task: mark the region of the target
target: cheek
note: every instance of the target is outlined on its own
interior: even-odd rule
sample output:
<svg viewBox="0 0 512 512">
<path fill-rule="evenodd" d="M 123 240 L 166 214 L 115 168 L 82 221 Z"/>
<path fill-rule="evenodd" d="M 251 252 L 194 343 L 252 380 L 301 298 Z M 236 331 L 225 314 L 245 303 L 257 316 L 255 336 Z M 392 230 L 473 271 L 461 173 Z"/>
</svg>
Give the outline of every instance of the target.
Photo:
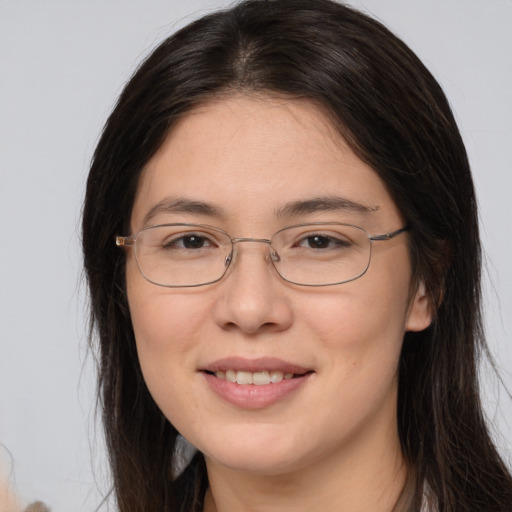
<svg viewBox="0 0 512 512">
<path fill-rule="evenodd" d="M 139 358 L 143 367 L 151 364 L 160 367 L 179 364 L 188 364 L 187 355 L 192 354 L 197 344 L 195 340 L 200 339 L 201 335 L 201 328 L 204 323 L 204 312 L 200 309 L 204 306 L 198 301 L 187 300 L 187 297 L 179 298 L 165 293 L 156 295 L 153 293 L 145 295 L 139 292 L 129 303 Z"/>
<path fill-rule="evenodd" d="M 384 271 L 375 265 L 375 272 L 369 272 L 359 280 L 343 285 L 337 291 L 333 290 L 316 297 L 312 294 L 305 300 L 301 316 L 308 332 L 318 340 L 325 362 L 339 378 L 342 384 L 346 383 L 350 387 L 354 381 L 365 387 L 372 387 L 379 382 L 384 385 L 394 380 L 396 373 L 404 335 L 408 308 L 409 284 L 408 275 L 402 276 L 394 272 L 393 264 Z"/>
<path fill-rule="evenodd" d="M 385 344 L 401 342 L 404 332 L 407 310 L 407 293 L 398 294 L 393 288 L 376 294 L 370 290 L 367 294 L 362 287 L 356 288 L 354 285 L 353 290 L 345 290 L 336 295 L 326 296 L 317 300 L 313 297 L 306 301 L 302 317 L 308 326 L 329 349 L 353 350 L 357 352 L 364 352 L 372 347 L 378 349 L 380 342 Z"/>
<path fill-rule="evenodd" d="M 347 431 L 357 430 L 358 426 L 374 419 L 383 410 L 392 411 L 390 418 L 394 418 L 394 409 L 396 404 L 397 374 L 404 333 L 405 318 L 407 311 L 407 291 L 400 290 L 400 294 L 391 285 L 385 292 L 374 293 L 373 287 L 355 286 L 337 294 L 317 301 L 311 300 L 309 305 L 304 310 L 303 316 L 306 331 L 316 337 L 318 350 L 325 373 L 329 378 L 322 381 L 323 387 L 318 409 L 328 411 L 329 416 L 336 418 L 337 423 Z M 396 300 L 402 294 L 402 300 Z"/>
<path fill-rule="evenodd" d="M 195 341 L 201 337 L 200 331 L 204 321 L 203 301 L 194 300 L 191 295 L 179 294 L 172 290 L 157 287 L 144 280 L 137 269 L 127 265 L 127 286 L 128 300 L 139 360 L 146 383 L 154 399 L 168 417 L 172 415 L 173 409 L 181 407 L 179 402 L 187 396 L 186 381 L 196 371 L 195 364 L 198 343 Z"/>
<path fill-rule="evenodd" d="M 178 431 L 184 433 L 201 428 L 201 410 L 196 399 L 197 391 L 194 387 L 196 372 L 195 364 L 199 347 L 197 340 L 202 337 L 200 330 L 204 317 L 198 309 L 198 301 L 192 306 L 194 301 L 180 298 L 167 291 L 160 293 L 153 290 L 145 293 L 144 286 L 138 290 L 132 289 L 133 293 L 129 302 L 139 361 L 145 382 L 152 397 L 162 412 Z"/>
<path fill-rule="evenodd" d="M 204 319 L 204 301 L 198 300 L 194 295 L 167 288 L 156 286 L 146 281 L 140 274 L 133 260 L 129 260 L 127 266 L 127 286 L 128 302 L 137 344 L 140 351 L 158 351 L 163 350 L 184 351 L 190 344 L 192 334 L 196 332 Z"/>
</svg>

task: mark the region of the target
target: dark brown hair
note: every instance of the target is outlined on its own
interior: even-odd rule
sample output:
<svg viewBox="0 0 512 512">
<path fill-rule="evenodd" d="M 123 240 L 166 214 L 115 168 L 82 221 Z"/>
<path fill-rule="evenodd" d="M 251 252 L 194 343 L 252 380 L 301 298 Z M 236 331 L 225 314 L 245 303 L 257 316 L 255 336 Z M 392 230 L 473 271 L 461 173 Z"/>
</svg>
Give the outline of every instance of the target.
<svg viewBox="0 0 512 512">
<path fill-rule="evenodd" d="M 398 412 L 398 425 L 403 453 L 411 469 L 404 510 L 419 511 L 427 489 L 442 512 L 482 512 L 511 510 L 512 478 L 489 437 L 481 409 L 477 376 L 478 357 L 486 348 L 482 333 L 480 302 L 480 277 L 481 259 L 475 196 L 466 152 L 447 100 L 437 82 L 410 49 L 380 23 L 348 7 L 329 0 L 250 0 L 195 21 L 160 44 L 140 67 L 125 88 L 107 122 L 95 152 L 89 176 L 83 215 L 83 249 L 91 302 L 91 328 L 99 342 L 99 391 L 116 498 L 121 512 L 157 512 L 201 510 L 207 479 L 203 457 L 198 453 L 179 478 L 174 475 L 177 462 L 177 433 L 152 400 L 141 375 L 125 292 L 124 253 L 114 246 L 114 236 L 129 231 L 129 220 L 140 173 L 178 119 L 198 105 L 222 94 L 274 94 L 307 99 L 321 106 L 358 156 L 375 170 L 386 185 L 410 230 L 410 254 L 415 277 L 425 282 L 435 314 L 431 327 L 422 332 L 406 334 L 400 361 Z"/>
</svg>

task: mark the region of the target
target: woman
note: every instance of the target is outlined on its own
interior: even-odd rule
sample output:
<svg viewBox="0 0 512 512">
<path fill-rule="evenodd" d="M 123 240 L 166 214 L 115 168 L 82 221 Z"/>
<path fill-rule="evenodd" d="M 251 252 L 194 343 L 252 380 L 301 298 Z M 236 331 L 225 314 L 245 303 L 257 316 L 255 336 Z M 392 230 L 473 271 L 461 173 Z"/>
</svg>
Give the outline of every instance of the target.
<svg viewBox="0 0 512 512">
<path fill-rule="evenodd" d="M 466 511 L 510 510 L 512 478 L 490 439 L 480 407 L 477 378 L 477 356 L 484 347 L 480 314 L 480 252 L 475 198 L 466 153 L 444 93 L 416 56 L 381 24 L 349 8 L 327 0 L 253 0 L 196 21 L 162 43 L 129 81 L 106 125 L 93 159 L 84 206 L 83 244 L 92 305 L 92 328 L 98 334 L 100 350 L 99 385 L 116 497 L 121 511 L 325 510 Z M 190 462 L 183 460 L 180 434 L 199 450 Z"/>
</svg>

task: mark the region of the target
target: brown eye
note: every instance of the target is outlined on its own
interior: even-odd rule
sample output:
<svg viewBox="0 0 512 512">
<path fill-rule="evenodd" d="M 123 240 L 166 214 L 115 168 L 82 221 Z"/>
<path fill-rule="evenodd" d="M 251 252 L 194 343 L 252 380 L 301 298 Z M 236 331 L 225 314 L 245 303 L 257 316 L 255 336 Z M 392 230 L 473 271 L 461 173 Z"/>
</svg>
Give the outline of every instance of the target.
<svg viewBox="0 0 512 512">
<path fill-rule="evenodd" d="M 333 249 L 337 248 L 350 247 L 351 244 L 349 240 L 341 236 L 331 236 L 320 234 L 314 234 L 305 237 L 298 241 L 296 245 L 299 247 L 310 249 Z"/>
<path fill-rule="evenodd" d="M 321 249 L 326 248 L 328 247 L 330 243 L 330 239 L 328 237 L 316 235 L 314 236 L 308 237 L 306 240 L 307 244 L 310 248 Z"/>
<path fill-rule="evenodd" d="M 207 242 L 207 240 L 203 237 L 196 235 L 190 235 L 188 236 L 184 236 L 182 239 L 182 244 L 185 248 L 192 249 L 196 249 L 204 247 L 204 246 Z"/>
<path fill-rule="evenodd" d="M 166 249 L 188 249 L 192 250 L 197 249 L 201 249 L 207 247 L 214 247 L 218 245 L 210 238 L 196 233 L 188 233 L 177 236 L 170 237 L 162 243 L 162 247 Z"/>
</svg>

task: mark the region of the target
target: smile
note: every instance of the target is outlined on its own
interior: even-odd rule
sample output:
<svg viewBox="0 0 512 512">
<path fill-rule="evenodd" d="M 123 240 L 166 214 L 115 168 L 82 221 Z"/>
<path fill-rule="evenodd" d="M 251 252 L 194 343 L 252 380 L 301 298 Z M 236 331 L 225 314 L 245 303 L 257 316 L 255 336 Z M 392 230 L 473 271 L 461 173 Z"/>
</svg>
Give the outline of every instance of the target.
<svg viewBox="0 0 512 512">
<path fill-rule="evenodd" d="M 200 369 L 208 386 L 223 402 L 227 402 L 237 407 L 245 409 L 261 409 L 275 404 L 295 395 L 310 379 L 316 372 L 310 368 L 306 368 L 277 358 L 248 359 L 236 357 L 230 357 L 213 362 Z"/>
</svg>

